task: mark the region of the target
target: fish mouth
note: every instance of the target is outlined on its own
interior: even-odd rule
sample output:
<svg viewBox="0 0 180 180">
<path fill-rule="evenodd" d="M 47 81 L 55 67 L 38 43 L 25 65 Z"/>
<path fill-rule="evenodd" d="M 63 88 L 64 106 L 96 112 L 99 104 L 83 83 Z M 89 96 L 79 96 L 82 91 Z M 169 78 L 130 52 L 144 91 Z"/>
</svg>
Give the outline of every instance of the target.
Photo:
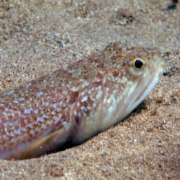
<svg viewBox="0 0 180 180">
<path fill-rule="evenodd" d="M 132 93 L 130 100 L 131 98 L 131 103 L 129 103 L 127 108 L 126 111 L 128 113 L 132 112 L 146 97 L 148 95 L 158 82 L 160 77 L 160 74 L 162 74 L 164 65 L 165 64 L 162 60 L 158 65 L 158 66 L 151 76 L 148 80 L 146 79 L 142 79 L 138 86 L 136 88 L 134 92 L 139 92 L 138 96 L 134 98 L 133 97 L 133 96 L 134 93 Z M 141 88 L 142 84 L 145 84 L 143 88 Z M 147 82 L 149 83 L 146 83 Z"/>
</svg>

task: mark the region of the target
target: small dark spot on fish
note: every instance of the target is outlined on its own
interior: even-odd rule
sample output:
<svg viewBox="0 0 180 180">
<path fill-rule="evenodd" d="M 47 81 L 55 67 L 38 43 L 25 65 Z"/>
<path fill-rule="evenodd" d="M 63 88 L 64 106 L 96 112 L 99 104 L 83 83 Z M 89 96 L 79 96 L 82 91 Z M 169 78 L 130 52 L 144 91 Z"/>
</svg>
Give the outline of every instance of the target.
<svg viewBox="0 0 180 180">
<path fill-rule="evenodd" d="M 75 119 L 76 124 L 78 124 L 78 126 L 81 122 L 81 118 L 78 116 L 76 116 Z"/>
<path fill-rule="evenodd" d="M 88 109 L 85 109 L 84 111 L 88 116 L 90 112 Z"/>
</svg>

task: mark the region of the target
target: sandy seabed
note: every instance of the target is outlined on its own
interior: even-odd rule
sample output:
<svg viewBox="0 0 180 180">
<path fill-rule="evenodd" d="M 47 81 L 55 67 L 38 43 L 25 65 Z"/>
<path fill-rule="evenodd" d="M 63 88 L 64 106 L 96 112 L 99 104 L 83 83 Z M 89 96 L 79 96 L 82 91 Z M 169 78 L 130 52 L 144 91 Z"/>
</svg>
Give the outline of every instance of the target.
<svg viewBox="0 0 180 180">
<path fill-rule="evenodd" d="M 127 118 L 124 121 L 92 138 L 81 145 L 56 153 L 33 159 L 17 161 L 10 161 L 0 160 L 0 179 L 37 179 L 131 179 L 180 179 L 180 17 L 180 3 L 174 4 L 169 0 L 128 0 L 124 1 L 114 0 L 57 0 L 51 1 L 39 0 L 35 1 L 15 0 L 13 1 L 5 0 L 0 1 L 0 90 L 5 91 L 43 75 L 56 70 L 82 58 L 96 51 L 102 50 L 107 45 L 111 42 L 121 42 L 131 46 L 157 47 L 162 52 L 163 58 L 166 62 L 166 67 L 163 75 L 160 81 L 151 93 L 135 111 Z"/>
</svg>

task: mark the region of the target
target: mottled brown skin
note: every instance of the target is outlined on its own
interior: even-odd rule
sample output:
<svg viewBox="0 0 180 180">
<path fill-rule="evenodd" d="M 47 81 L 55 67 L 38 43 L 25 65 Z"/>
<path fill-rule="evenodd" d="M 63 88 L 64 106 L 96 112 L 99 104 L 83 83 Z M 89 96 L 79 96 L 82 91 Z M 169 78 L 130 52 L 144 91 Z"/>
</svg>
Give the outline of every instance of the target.
<svg viewBox="0 0 180 180">
<path fill-rule="evenodd" d="M 68 140 L 75 144 L 81 143 L 92 136 L 104 130 L 120 121 L 132 111 L 145 97 L 141 100 L 141 95 L 152 82 L 152 86 L 150 90 L 154 87 L 158 80 L 159 76 L 162 72 L 162 61 L 160 57 L 160 53 L 153 49 L 135 48 L 123 48 L 117 43 L 112 43 L 103 51 L 89 56 L 73 64 L 66 69 L 62 69 L 46 75 L 19 87 L 11 91 L 0 94 L 0 159 L 21 159 L 35 157 L 39 156 L 50 150 L 55 149 L 62 145 Z M 141 58 L 147 63 L 144 68 L 139 70 L 133 67 L 133 58 Z M 144 96 L 150 92 L 149 91 Z"/>
</svg>

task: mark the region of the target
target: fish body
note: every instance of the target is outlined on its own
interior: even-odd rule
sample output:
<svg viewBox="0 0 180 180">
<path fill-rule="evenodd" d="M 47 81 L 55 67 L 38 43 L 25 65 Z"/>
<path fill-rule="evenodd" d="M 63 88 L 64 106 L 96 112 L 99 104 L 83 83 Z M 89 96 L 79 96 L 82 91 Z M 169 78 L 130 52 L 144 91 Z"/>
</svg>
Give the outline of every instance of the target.
<svg viewBox="0 0 180 180">
<path fill-rule="evenodd" d="M 65 68 L 48 74 L 25 84 L 13 90 L 6 92 L 0 94 L 0 159 L 22 159 L 40 156 L 50 150 L 58 148 L 68 141 L 74 144 L 78 144 L 83 142 L 94 135 L 106 129 L 119 122 L 123 119 L 139 105 L 154 87 L 158 81 L 163 69 L 164 63 L 159 52 L 155 49 L 141 48 L 131 48 L 123 47 L 118 43 L 111 43 L 101 52 L 93 54 L 88 57 L 78 61 Z"/>
</svg>

